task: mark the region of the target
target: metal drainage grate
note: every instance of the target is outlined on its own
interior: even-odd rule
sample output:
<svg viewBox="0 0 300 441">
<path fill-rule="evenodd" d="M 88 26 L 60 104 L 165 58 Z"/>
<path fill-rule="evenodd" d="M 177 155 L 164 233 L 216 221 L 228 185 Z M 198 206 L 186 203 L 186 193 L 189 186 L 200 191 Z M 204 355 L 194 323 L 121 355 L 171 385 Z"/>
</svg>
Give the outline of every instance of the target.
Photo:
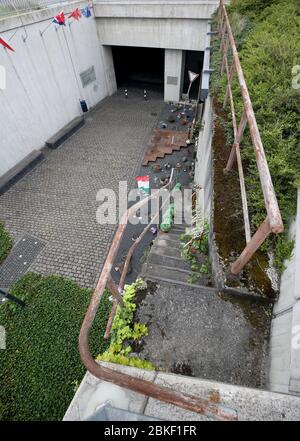
<svg viewBox="0 0 300 441">
<path fill-rule="evenodd" d="M 8 288 L 25 274 L 29 267 L 33 262 L 45 245 L 46 243 L 32 236 L 28 235 L 24 235 L 14 247 L 5 261 L 0 268 L 0 287 L 4 288 Z"/>
</svg>

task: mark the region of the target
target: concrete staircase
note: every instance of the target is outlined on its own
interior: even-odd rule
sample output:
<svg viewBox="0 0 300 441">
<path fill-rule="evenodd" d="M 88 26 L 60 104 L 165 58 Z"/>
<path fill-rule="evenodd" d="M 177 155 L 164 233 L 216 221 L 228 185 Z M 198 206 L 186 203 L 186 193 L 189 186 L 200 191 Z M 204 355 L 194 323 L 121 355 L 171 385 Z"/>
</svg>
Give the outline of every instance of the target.
<svg viewBox="0 0 300 441">
<path fill-rule="evenodd" d="M 199 273 L 192 271 L 189 263 L 181 256 L 182 244 L 180 241 L 180 236 L 185 233 L 189 225 L 185 224 L 173 226 L 169 233 L 160 232 L 155 240 L 148 257 L 147 262 L 143 265 L 141 277 L 147 280 L 158 282 L 177 283 L 175 284 L 193 287 L 202 287 L 206 285 L 208 281 L 207 277 L 203 276 L 200 279 Z"/>
</svg>

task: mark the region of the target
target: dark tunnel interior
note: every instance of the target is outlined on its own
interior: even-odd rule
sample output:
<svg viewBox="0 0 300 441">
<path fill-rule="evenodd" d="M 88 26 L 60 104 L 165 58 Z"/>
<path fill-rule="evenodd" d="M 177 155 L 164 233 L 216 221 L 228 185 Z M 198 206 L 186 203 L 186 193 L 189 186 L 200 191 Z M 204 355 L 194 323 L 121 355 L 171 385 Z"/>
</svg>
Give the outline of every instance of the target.
<svg viewBox="0 0 300 441">
<path fill-rule="evenodd" d="M 164 49 L 139 47 L 119 46 L 113 46 L 112 49 L 116 78 L 118 87 L 126 87 L 149 88 L 163 91 L 164 83 Z"/>
</svg>

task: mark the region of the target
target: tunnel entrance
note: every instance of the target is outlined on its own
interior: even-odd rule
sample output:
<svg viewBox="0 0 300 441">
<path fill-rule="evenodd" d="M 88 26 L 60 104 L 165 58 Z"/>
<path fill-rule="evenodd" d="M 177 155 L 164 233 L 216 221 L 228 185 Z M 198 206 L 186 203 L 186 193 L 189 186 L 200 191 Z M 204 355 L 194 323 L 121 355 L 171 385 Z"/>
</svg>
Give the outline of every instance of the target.
<svg viewBox="0 0 300 441">
<path fill-rule="evenodd" d="M 199 95 L 200 82 L 202 75 L 204 52 L 198 51 L 185 51 L 185 63 L 184 76 L 183 89 L 183 93 L 187 93 L 189 85 L 189 80 L 188 71 L 190 70 L 195 73 L 199 74 L 199 76 L 192 84 L 189 96 L 190 99 L 198 99 Z"/>
<path fill-rule="evenodd" d="M 161 91 L 163 92 L 164 84 L 164 49 L 139 47 L 119 46 L 113 46 L 112 49 L 116 78 L 118 87 L 128 87 L 149 88 Z"/>
</svg>

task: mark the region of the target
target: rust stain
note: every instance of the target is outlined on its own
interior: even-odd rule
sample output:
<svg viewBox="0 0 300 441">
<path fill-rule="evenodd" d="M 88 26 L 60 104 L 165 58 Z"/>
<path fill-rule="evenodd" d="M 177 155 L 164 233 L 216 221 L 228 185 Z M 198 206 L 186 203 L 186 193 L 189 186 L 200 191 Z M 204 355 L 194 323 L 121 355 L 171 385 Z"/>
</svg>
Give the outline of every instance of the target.
<svg viewBox="0 0 300 441">
<path fill-rule="evenodd" d="M 220 395 L 219 391 L 217 390 L 211 390 L 208 395 L 209 400 L 213 403 L 215 404 L 219 404 L 221 402 Z"/>
</svg>

